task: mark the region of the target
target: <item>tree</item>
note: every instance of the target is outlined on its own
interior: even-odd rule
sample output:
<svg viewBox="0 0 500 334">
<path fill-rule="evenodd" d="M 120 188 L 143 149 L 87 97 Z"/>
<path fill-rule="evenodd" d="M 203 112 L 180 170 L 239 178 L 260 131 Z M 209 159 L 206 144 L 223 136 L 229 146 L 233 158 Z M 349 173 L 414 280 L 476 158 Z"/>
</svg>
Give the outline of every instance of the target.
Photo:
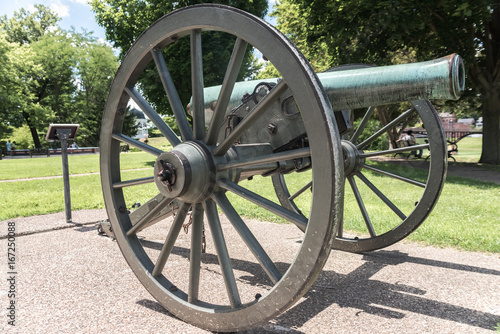
<svg viewBox="0 0 500 334">
<path fill-rule="evenodd" d="M 45 37 L 50 28 L 53 28 L 59 19 L 56 14 L 52 13 L 48 7 L 41 5 L 36 5 L 37 12 L 30 13 L 24 9 L 17 11 L 10 20 L 6 16 L 0 17 L 0 29 L 5 32 L 6 40 L 19 46 L 12 49 L 11 60 L 14 66 L 15 80 L 18 88 L 16 92 L 12 92 L 11 99 L 13 103 L 3 107 L 6 119 L 16 120 L 23 119 L 30 130 L 36 147 L 41 147 L 38 131 L 39 124 L 45 123 L 50 119 L 52 111 L 50 105 L 62 107 L 61 91 L 57 89 L 63 86 L 71 85 L 72 80 L 68 80 L 68 76 L 58 78 L 60 85 L 55 85 L 47 79 L 47 73 L 51 73 L 51 68 L 58 67 L 64 71 L 68 71 L 68 68 L 61 68 L 56 60 L 60 57 L 60 53 L 55 50 L 64 36 L 57 39 L 54 35 L 51 39 Z M 13 122 L 9 125 L 16 127 L 20 126 L 19 122 Z M 52 94 L 51 89 L 56 89 L 56 94 Z M 57 77 L 60 73 L 55 73 L 53 77 Z"/>
<path fill-rule="evenodd" d="M 283 2 L 297 5 L 298 15 L 306 18 L 308 29 L 301 29 L 306 35 L 307 44 L 311 54 L 318 54 L 318 49 L 326 45 L 330 64 L 354 63 L 391 64 L 396 53 L 414 51 L 417 61 L 426 60 L 457 52 L 464 58 L 468 75 L 468 93 L 472 95 L 478 94 L 482 100 L 483 132 L 483 149 L 480 162 L 500 165 L 500 0 L 480 0 L 472 2 L 465 0 L 440 0 L 436 1 L 388 0 L 367 1 L 351 0 L 332 1 L 328 0 L 288 0 Z"/>
<path fill-rule="evenodd" d="M 33 78 L 43 70 L 36 62 L 34 53 L 28 45 L 19 45 L 6 41 L 6 32 L 0 31 L 0 76 L 1 80 L 0 89 L 0 115 L 2 119 L 0 127 L 0 137 L 4 137 L 12 132 L 12 128 L 18 127 L 22 125 L 24 119 L 23 112 L 35 113 L 41 110 L 38 106 L 30 104 L 34 96 L 33 89 L 37 86 L 37 82 Z"/>
<path fill-rule="evenodd" d="M 8 19 L 6 15 L 0 17 L 0 27 L 7 32 L 7 39 L 11 42 L 22 44 L 30 44 L 38 40 L 51 28 L 55 27 L 60 18 L 47 7 L 43 5 L 38 4 L 34 6 L 36 10 L 35 12 L 29 12 L 22 8 L 19 11 L 15 12 L 12 18 Z"/>
<path fill-rule="evenodd" d="M 316 72 L 322 72 L 329 69 L 331 66 L 326 45 L 324 43 L 319 45 L 309 52 L 310 48 L 307 42 L 308 30 L 309 29 L 307 21 L 308 13 L 301 12 L 298 4 L 293 3 L 289 0 L 282 0 L 276 3 L 270 16 L 277 18 L 276 28 L 291 40 L 304 55 L 308 60 Z M 279 73 L 271 63 L 266 63 L 264 70 L 259 73 L 258 78 L 262 79 L 280 77 Z"/>
<path fill-rule="evenodd" d="M 79 123 L 78 142 L 83 145 L 97 146 L 99 142 L 100 124 L 108 90 L 114 74 L 118 66 L 118 60 L 109 46 L 99 42 L 96 38 L 85 32 L 65 31 L 53 25 L 60 19 L 45 6 L 36 6 L 37 12 L 31 14 L 22 9 L 9 19 L 3 16 L 0 20 L 0 76 L 2 83 L 0 87 L 0 138 L 12 132 L 12 128 L 18 128 L 23 124 L 29 128 L 35 148 L 41 147 L 40 135 L 45 133 L 50 123 Z M 124 133 L 134 135 L 134 118 L 126 117 Z"/>
<path fill-rule="evenodd" d="M 60 123 L 68 120 L 72 114 L 72 97 L 75 90 L 75 86 L 73 78 L 73 70 L 75 66 L 74 57 L 74 49 L 71 45 L 71 41 L 63 32 L 58 31 L 44 35 L 37 41 L 32 43 L 29 48 L 33 54 L 33 61 L 37 66 L 37 72 L 26 69 L 25 71 L 31 72 L 28 79 L 30 96 L 29 100 L 19 111 L 22 115 L 25 122 L 30 129 L 35 147 L 40 149 L 41 145 L 38 132 L 46 130 L 49 122 Z"/>
<path fill-rule="evenodd" d="M 79 34 L 72 32 L 73 44 L 78 51 L 76 57 L 76 75 L 78 79 L 78 89 L 75 98 L 75 121 L 80 124 L 78 132 L 78 143 L 82 146 L 98 146 L 99 142 L 100 126 L 107 95 L 111 82 L 119 64 L 117 59 L 110 47 L 98 41 L 93 37 L 87 34 Z"/>
<path fill-rule="evenodd" d="M 107 39 L 113 42 L 114 47 L 121 49 L 122 58 L 138 36 L 158 19 L 176 9 L 204 2 L 212 2 L 224 4 L 239 8 L 258 16 L 263 17 L 267 11 L 267 0 L 255 0 L 251 1 L 241 0 L 208 1 L 190 0 L 173 1 L 153 0 L 141 1 L 105 0 L 92 0 L 91 4 L 98 23 L 105 28 Z M 224 33 L 212 33 L 209 38 L 203 38 L 204 81 L 206 86 L 217 85 L 221 83 L 236 39 Z M 164 51 L 166 62 L 182 101 L 184 105 L 188 105 L 191 95 L 189 36 L 176 41 L 174 48 L 167 47 Z M 160 80 L 157 72 L 152 65 L 138 82 L 143 95 L 159 114 L 166 115 L 172 114 Z M 251 49 L 247 51 L 243 65 L 239 75 L 239 79 L 250 77 L 257 73 L 258 67 Z"/>
</svg>

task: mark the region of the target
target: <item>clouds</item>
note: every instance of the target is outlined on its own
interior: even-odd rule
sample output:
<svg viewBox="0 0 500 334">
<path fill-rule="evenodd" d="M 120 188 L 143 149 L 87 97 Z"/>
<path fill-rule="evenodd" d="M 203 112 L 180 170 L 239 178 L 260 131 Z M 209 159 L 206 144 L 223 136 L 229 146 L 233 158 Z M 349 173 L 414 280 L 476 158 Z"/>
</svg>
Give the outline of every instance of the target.
<svg viewBox="0 0 500 334">
<path fill-rule="evenodd" d="M 58 16 L 62 18 L 70 16 L 70 8 L 68 5 L 64 4 L 59 0 L 55 1 L 50 1 L 47 5 L 47 2 L 42 2 L 42 4 L 48 7 L 51 11 L 55 12 Z M 36 12 L 35 4 L 40 4 L 41 1 L 29 0 L 24 0 L 22 1 L 16 1 L 13 5 L 9 6 L 4 10 L 17 11 L 21 8 L 25 8 L 28 11 L 32 13 Z M 85 0 L 75 0 L 78 1 L 87 1 Z"/>
<path fill-rule="evenodd" d="M 77 30 L 84 29 L 89 32 L 92 31 L 96 37 L 104 39 L 105 37 L 105 30 L 97 24 L 94 17 L 95 17 L 87 0 L 0 0 L 0 15 L 7 15 L 8 18 L 12 18 L 13 14 L 23 8 L 32 13 L 36 12 L 35 4 L 42 4 L 58 15 L 61 19 L 57 25 L 64 30 L 72 30 L 74 26 Z"/>
<path fill-rule="evenodd" d="M 19 10 L 20 8 L 24 8 L 30 12 L 36 12 L 34 5 L 37 4 L 43 4 L 48 7 L 60 17 L 65 18 L 70 16 L 72 12 L 76 11 L 83 6 L 90 7 L 87 0 L 51 0 L 47 1 L 33 0 L 19 0 L 12 2 L 3 2 L 0 5 L 0 12 L 5 12 L 5 14 Z"/>
<path fill-rule="evenodd" d="M 50 10 L 51 10 L 57 14 L 58 16 L 62 18 L 67 17 L 70 15 L 70 10 L 69 6 L 61 3 L 61 1 L 54 1 L 56 2 L 51 2 L 49 6 Z"/>
<path fill-rule="evenodd" d="M 71 16 L 70 15 L 70 6 L 73 10 L 74 9 L 73 3 L 74 4 L 82 5 L 91 7 L 88 3 L 88 0 L 62 0 L 64 1 L 59 0 L 55 0 L 50 2 L 49 8 L 56 13 L 62 18 Z"/>
</svg>

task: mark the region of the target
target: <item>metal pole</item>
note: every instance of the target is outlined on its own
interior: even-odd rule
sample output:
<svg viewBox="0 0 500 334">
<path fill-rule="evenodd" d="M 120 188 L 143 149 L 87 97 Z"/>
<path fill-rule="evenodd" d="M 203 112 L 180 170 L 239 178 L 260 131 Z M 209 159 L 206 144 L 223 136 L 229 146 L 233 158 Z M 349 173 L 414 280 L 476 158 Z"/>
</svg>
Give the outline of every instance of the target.
<svg viewBox="0 0 500 334">
<path fill-rule="evenodd" d="M 57 135 L 61 141 L 62 164 L 63 170 L 64 194 L 65 200 L 65 204 L 66 222 L 71 224 L 72 220 L 71 207 L 70 191 L 69 176 L 68 159 L 67 144 L 67 140 L 71 133 L 71 129 L 57 129 Z"/>
</svg>

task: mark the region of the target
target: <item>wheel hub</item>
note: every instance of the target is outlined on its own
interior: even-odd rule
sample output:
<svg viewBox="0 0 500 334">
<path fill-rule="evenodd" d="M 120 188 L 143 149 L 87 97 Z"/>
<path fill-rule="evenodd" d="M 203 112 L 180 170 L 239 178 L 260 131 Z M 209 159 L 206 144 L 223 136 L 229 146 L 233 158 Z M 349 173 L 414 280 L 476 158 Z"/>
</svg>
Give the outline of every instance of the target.
<svg viewBox="0 0 500 334">
<path fill-rule="evenodd" d="M 342 147 L 344 159 L 344 173 L 346 177 L 350 176 L 354 174 L 362 169 L 362 164 L 364 164 L 366 159 L 359 156 L 360 153 L 363 153 L 363 151 L 359 151 L 354 144 L 346 140 L 342 140 Z"/>
<path fill-rule="evenodd" d="M 159 167 L 160 171 L 157 174 L 158 179 L 166 186 L 170 193 L 172 190 L 172 185 L 174 185 L 176 180 L 176 176 L 175 169 L 173 165 L 169 163 L 165 163 L 162 159 L 158 162 L 160 163 Z"/>
<path fill-rule="evenodd" d="M 190 203 L 195 203 L 200 202 L 208 198 L 214 192 L 216 181 L 216 169 L 212 154 L 206 146 L 196 142 L 185 142 L 178 145 L 171 151 L 162 153 L 157 159 L 155 165 L 155 182 L 158 188 L 163 195 L 170 198 L 177 198 Z"/>
</svg>

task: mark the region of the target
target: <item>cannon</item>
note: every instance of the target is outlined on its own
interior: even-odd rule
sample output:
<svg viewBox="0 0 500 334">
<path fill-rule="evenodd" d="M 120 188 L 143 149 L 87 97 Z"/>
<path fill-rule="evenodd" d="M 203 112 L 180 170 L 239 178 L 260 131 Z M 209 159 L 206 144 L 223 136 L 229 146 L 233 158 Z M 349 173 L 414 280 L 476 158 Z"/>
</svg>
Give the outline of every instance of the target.
<svg viewBox="0 0 500 334">
<path fill-rule="evenodd" d="M 429 62 L 388 67 L 348 65 L 317 75 L 304 57 L 289 40 L 273 27 L 251 14 L 223 5 L 198 5 L 173 12 L 158 20 L 137 39 L 124 58 L 111 85 L 101 127 L 100 157 L 101 181 L 106 208 L 116 240 L 127 262 L 143 285 L 169 312 L 187 322 L 204 329 L 222 332 L 249 328 L 275 317 L 291 307 L 311 286 L 323 268 L 332 248 L 354 252 L 362 252 L 385 247 L 406 237 L 424 221 L 437 201 L 446 176 L 446 140 L 437 115 L 428 99 L 457 99 L 464 88 L 464 71 L 460 56 L 454 55 Z M 202 39 L 211 32 L 234 35 L 234 49 L 220 87 L 203 87 Z M 300 229 L 301 240 L 276 257 L 270 251 L 289 241 L 277 234 L 270 239 L 261 237 L 268 223 L 262 223 L 258 230 L 250 228 L 242 209 L 255 206 L 270 216 L 292 223 Z M 129 100 L 137 103 L 170 144 L 171 148 L 161 149 L 129 137 L 121 132 Z M 191 102 L 186 107 L 182 104 L 162 52 L 166 48 L 175 48 L 179 39 L 189 39 L 190 49 L 178 55 L 191 60 Z M 157 71 L 174 115 L 179 134 L 173 131 L 141 94 L 140 77 L 153 67 Z M 390 131 L 419 118 L 427 131 L 427 142 L 412 147 L 372 148 L 371 144 Z M 275 66 L 281 77 L 271 80 L 236 82 L 245 52 L 249 47 L 258 50 Z M 418 149 L 427 150 L 430 155 L 428 169 L 423 169 L 388 164 L 375 158 Z M 153 166 L 140 176 L 127 170 L 127 154 L 120 154 L 120 144 L 126 144 L 152 156 Z M 369 125 L 376 107 L 400 102 L 407 104 L 408 109 L 373 132 Z M 365 206 L 364 195 L 379 198 L 382 207 L 391 213 L 369 216 L 373 209 Z M 130 209 L 134 189 L 148 189 L 145 203 L 134 210 Z M 361 120 L 353 125 L 353 111 L 365 107 Z M 405 186 L 418 189 L 408 198 Z M 380 184 L 389 185 L 390 193 L 382 190 Z M 267 185 L 272 191 L 260 192 Z M 250 268 L 244 272 L 242 262 Z"/>
</svg>

